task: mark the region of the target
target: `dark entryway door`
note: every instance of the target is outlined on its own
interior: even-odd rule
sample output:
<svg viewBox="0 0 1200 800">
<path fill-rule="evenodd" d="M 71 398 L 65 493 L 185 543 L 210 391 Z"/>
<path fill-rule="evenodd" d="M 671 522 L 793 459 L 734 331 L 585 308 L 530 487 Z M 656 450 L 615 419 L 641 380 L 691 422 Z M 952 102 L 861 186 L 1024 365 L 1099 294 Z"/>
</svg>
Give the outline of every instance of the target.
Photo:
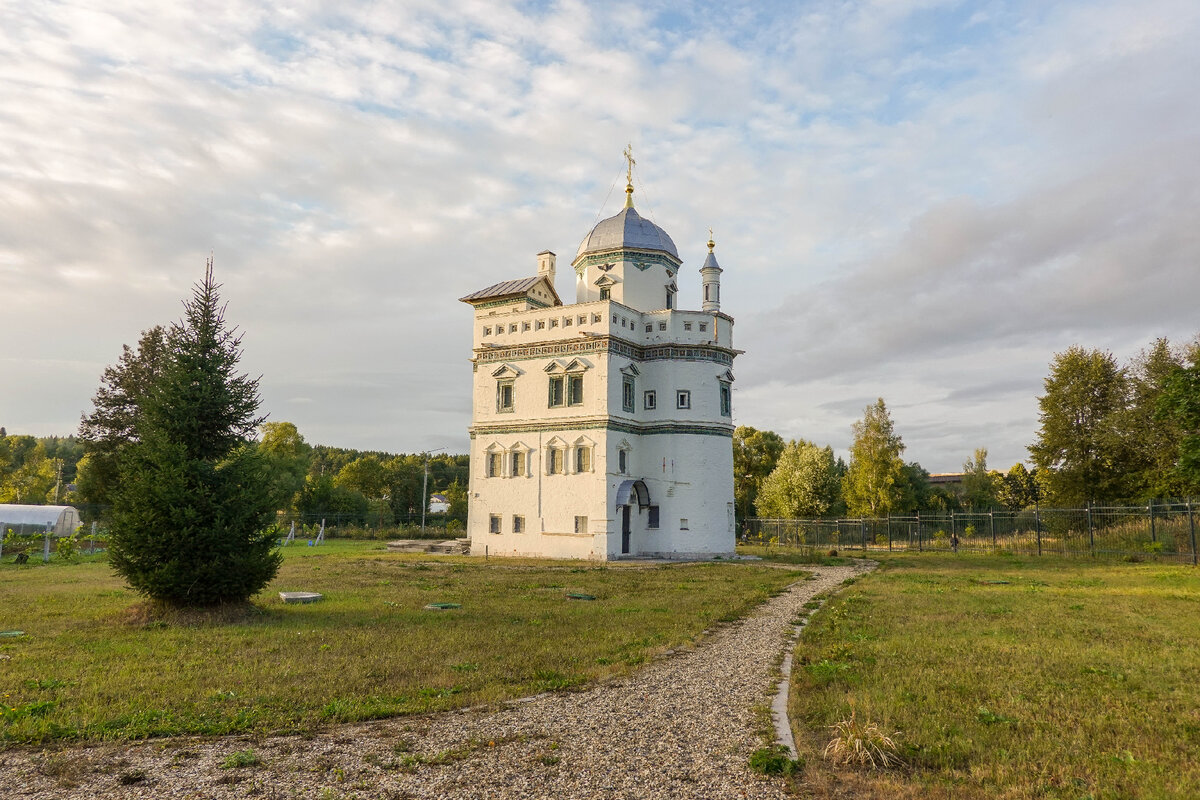
<svg viewBox="0 0 1200 800">
<path fill-rule="evenodd" d="M 629 505 L 624 505 L 622 515 L 622 545 L 621 554 L 630 554 L 631 524 L 631 511 Z"/>
</svg>

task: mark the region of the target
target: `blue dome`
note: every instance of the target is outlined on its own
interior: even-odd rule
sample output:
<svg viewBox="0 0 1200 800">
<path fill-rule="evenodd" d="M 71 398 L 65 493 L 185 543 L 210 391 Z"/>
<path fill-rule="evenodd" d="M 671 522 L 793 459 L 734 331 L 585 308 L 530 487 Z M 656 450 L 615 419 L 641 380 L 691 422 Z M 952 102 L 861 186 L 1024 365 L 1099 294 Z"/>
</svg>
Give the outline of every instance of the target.
<svg viewBox="0 0 1200 800">
<path fill-rule="evenodd" d="M 633 207 L 626 207 L 620 213 L 598 223 L 582 241 L 577 252 L 576 261 L 586 254 L 624 248 L 661 251 L 668 254 L 678 261 L 679 257 L 676 247 L 670 236 L 660 227 L 639 215 Z"/>
</svg>

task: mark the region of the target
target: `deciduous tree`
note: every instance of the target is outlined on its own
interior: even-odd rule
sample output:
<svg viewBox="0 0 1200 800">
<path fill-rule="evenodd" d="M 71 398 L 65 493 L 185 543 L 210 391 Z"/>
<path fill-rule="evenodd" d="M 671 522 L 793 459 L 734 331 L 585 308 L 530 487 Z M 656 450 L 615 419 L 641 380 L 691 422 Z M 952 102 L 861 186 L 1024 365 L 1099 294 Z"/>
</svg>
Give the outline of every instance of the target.
<svg viewBox="0 0 1200 800">
<path fill-rule="evenodd" d="M 1128 453 L 1119 430 L 1118 417 L 1126 407 L 1128 378 L 1111 353 L 1071 346 L 1067 351 L 1057 354 L 1051 364 L 1051 374 L 1044 382 L 1045 394 L 1039 398 L 1040 424 L 1036 442 L 1029 447 L 1033 462 L 1044 472 L 1055 503 L 1075 505 L 1090 500 L 1116 500 L 1127 496 Z"/>
<path fill-rule="evenodd" d="M 890 513 L 901 497 L 898 485 L 904 466 L 900 456 L 905 448 L 900 436 L 894 432 L 894 426 L 883 399 L 879 398 L 876 403 L 865 408 L 864 420 L 853 423 L 854 442 L 851 448 L 851 459 L 848 470 L 842 482 L 843 494 L 850 514 L 875 517 Z"/>
<path fill-rule="evenodd" d="M 739 426 L 734 430 L 733 453 L 736 510 L 745 517 L 756 514 L 756 502 L 762 483 L 773 470 L 785 447 L 783 438 L 772 431 L 761 431 L 749 426 Z"/>
<path fill-rule="evenodd" d="M 763 482 L 757 498 L 757 508 L 760 516 L 774 518 L 803 518 L 818 517 L 827 513 L 837 501 L 838 485 L 834 455 L 831 447 L 818 447 L 809 440 L 789 441 L 779 458 L 774 469 Z"/>
</svg>

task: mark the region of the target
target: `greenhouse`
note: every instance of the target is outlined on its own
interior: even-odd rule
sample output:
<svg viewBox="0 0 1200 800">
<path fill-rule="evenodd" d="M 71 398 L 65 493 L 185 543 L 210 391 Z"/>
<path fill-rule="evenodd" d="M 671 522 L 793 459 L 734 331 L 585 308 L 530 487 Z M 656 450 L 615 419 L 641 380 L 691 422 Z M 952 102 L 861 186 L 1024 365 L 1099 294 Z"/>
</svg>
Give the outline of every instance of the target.
<svg viewBox="0 0 1200 800">
<path fill-rule="evenodd" d="M 57 536 L 70 536 L 82 525 L 77 509 L 69 506 L 49 505 L 32 505 L 0 504 L 0 531 L 5 532 L 11 530 L 15 533 L 26 535 L 47 530 Z"/>
</svg>

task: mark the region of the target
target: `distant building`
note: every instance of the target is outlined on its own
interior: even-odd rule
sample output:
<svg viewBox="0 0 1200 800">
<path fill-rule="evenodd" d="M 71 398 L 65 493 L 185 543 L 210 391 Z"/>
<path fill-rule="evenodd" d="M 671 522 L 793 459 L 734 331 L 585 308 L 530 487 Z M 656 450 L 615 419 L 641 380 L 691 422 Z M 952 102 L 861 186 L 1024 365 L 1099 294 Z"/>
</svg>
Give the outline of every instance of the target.
<svg viewBox="0 0 1200 800">
<path fill-rule="evenodd" d="M 431 513 L 445 513 L 449 511 L 450 503 L 444 494 L 435 494 L 430 495 L 428 511 Z"/>
<path fill-rule="evenodd" d="M 575 304 L 564 305 L 555 289 L 556 255 L 548 250 L 538 254 L 536 275 L 498 283 L 461 298 L 474 307 L 473 406 L 468 531 L 475 554 L 543 556 L 605 560 L 628 556 L 705 557 L 735 552 L 732 446 L 733 319 L 720 311 L 720 270 L 711 239 L 701 271 L 702 310 L 676 309 L 680 256 L 669 234 L 634 210 L 631 180 L 623 211 L 598 223 L 584 238 L 572 262 L 576 288 Z"/>
<path fill-rule="evenodd" d="M 49 530 L 53 534 L 60 537 L 73 535 L 82 523 L 76 509 L 69 506 L 0 504 L 0 537 L 9 529 L 19 533 L 27 534 Z"/>
<path fill-rule="evenodd" d="M 964 473 L 931 473 L 928 478 L 929 485 L 939 485 L 953 487 L 962 485 L 964 476 Z"/>
</svg>

